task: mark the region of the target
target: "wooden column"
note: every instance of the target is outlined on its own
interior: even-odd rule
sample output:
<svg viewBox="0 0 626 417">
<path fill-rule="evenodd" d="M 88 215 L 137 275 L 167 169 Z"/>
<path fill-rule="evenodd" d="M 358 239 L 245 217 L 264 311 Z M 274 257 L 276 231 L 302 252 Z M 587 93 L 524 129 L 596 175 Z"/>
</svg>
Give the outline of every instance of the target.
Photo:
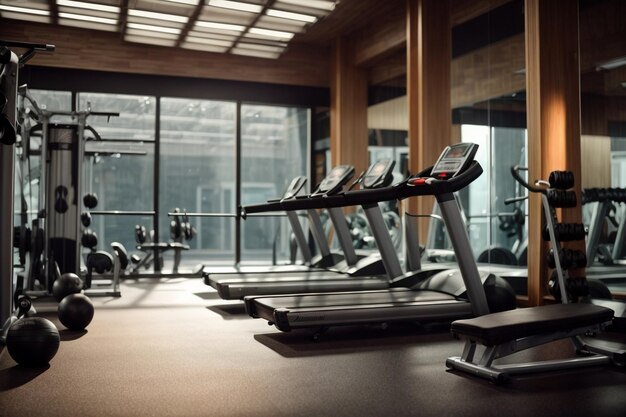
<svg viewBox="0 0 626 417">
<path fill-rule="evenodd" d="M 576 193 L 580 197 L 581 166 L 580 147 L 580 109 L 578 35 L 578 2 L 567 0 L 526 0 L 525 8 L 526 24 L 526 57 L 529 181 L 547 177 L 552 170 L 572 170 L 576 179 Z M 545 258 L 547 247 L 541 236 L 543 215 L 540 196 L 533 192 L 529 205 L 529 241 L 528 262 L 529 272 L 528 287 L 529 305 L 542 305 L 548 279 Z M 580 203 L 578 208 L 562 210 L 561 222 L 581 222 Z M 584 242 L 573 245 L 578 249 L 584 249 Z"/>
<path fill-rule="evenodd" d="M 331 157 L 333 166 L 341 164 L 352 164 L 356 170 L 356 175 L 367 168 L 368 162 L 367 94 L 367 74 L 365 69 L 354 66 L 353 51 L 349 40 L 345 38 L 337 38 L 333 46 L 331 69 L 331 104 L 330 117 L 331 139 Z"/>
<path fill-rule="evenodd" d="M 407 0 L 407 84 L 409 155 L 409 168 L 411 173 L 415 173 L 434 164 L 444 147 L 451 144 L 451 33 L 449 0 Z M 409 201 L 409 211 L 421 214 L 431 214 L 434 200 L 430 198 L 420 198 Z M 425 244 L 427 236 L 427 222 L 420 222 L 420 241 Z"/>
</svg>

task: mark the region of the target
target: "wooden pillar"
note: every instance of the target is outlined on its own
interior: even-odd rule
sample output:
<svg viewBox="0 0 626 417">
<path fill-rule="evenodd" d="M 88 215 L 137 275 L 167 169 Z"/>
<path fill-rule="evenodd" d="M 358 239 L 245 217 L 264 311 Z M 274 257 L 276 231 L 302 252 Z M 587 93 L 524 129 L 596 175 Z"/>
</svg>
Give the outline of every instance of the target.
<svg viewBox="0 0 626 417">
<path fill-rule="evenodd" d="M 367 168 L 368 162 L 367 92 L 367 74 L 365 69 L 359 68 L 354 65 L 353 52 L 348 39 L 343 37 L 335 40 L 332 52 L 331 77 L 331 104 L 330 117 L 331 139 L 330 143 L 332 164 L 334 166 L 341 164 L 350 164 L 355 167 L 357 176 Z"/>
<path fill-rule="evenodd" d="M 526 0 L 525 7 L 526 29 L 526 65 L 529 181 L 541 178 L 546 179 L 552 170 L 571 170 L 576 178 L 576 193 L 580 197 L 581 164 L 580 149 L 580 108 L 578 38 L 578 2 L 569 0 Z M 530 306 L 542 304 L 548 278 L 545 257 L 547 247 L 541 236 L 543 213 L 539 194 L 532 193 L 529 204 L 528 301 Z M 563 210 L 560 221 L 581 223 L 582 214 L 579 203 L 579 208 Z M 573 245 L 578 249 L 584 249 L 584 242 Z"/>
<path fill-rule="evenodd" d="M 444 147 L 450 144 L 452 135 L 451 123 L 451 32 L 449 0 L 407 0 L 407 87 L 409 154 L 409 168 L 411 173 L 415 173 L 434 164 Z M 412 213 L 431 214 L 434 199 L 430 198 L 410 199 L 408 208 Z M 420 240 L 422 244 L 426 242 L 427 234 L 427 222 L 420 222 Z"/>
</svg>

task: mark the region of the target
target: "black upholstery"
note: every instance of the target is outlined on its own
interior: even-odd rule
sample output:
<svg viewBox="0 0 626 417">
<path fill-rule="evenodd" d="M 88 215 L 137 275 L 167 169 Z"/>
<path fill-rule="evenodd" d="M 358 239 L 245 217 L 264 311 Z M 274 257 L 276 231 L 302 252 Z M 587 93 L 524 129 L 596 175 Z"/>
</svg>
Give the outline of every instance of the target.
<svg viewBox="0 0 626 417">
<path fill-rule="evenodd" d="M 589 304 L 555 304 L 551 305 L 526 308 L 501 312 L 464 320 L 458 320 L 452 323 L 451 330 L 453 334 L 469 338 L 487 346 L 493 346 L 521 338 L 603 323 L 611 321 L 614 313 L 611 309 Z"/>
<path fill-rule="evenodd" d="M 117 242 L 113 242 L 112 241 L 111 246 L 113 250 L 116 254 L 119 259 L 121 269 L 124 270 L 126 269 L 129 263 L 129 259 L 128 254 L 125 248 L 121 243 Z"/>
<path fill-rule="evenodd" d="M 89 270 L 93 270 L 100 274 L 104 273 L 111 270 L 113 265 L 113 258 L 108 252 L 102 251 L 96 251 L 88 254 L 86 258 L 86 265 Z"/>
</svg>

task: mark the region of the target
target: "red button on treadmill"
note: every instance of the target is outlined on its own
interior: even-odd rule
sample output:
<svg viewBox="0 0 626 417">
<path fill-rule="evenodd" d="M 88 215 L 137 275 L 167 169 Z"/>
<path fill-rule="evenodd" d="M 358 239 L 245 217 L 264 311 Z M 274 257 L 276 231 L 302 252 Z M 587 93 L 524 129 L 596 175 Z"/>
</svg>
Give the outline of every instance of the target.
<svg viewBox="0 0 626 417">
<path fill-rule="evenodd" d="M 410 183 L 412 185 L 421 185 L 425 184 L 426 180 L 425 178 L 420 178 L 422 177 L 411 180 Z"/>
</svg>

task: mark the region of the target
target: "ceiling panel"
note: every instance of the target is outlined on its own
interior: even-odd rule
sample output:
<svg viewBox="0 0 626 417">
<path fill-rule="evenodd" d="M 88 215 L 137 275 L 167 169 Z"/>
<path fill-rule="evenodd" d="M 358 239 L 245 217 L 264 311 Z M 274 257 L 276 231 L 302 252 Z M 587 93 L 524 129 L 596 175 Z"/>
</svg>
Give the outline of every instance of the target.
<svg viewBox="0 0 626 417">
<path fill-rule="evenodd" d="M 118 31 L 125 41 L 201 50 L 211 52 L 239 54 L 275 59 L 285 51 L 290 40 L 297 34 L 302 34 L 334 10 L 337 0 L 110 0 L 0 0 L 0 17 L 5 18 L 79 27 L 93 30 Z"/>
</svg>

